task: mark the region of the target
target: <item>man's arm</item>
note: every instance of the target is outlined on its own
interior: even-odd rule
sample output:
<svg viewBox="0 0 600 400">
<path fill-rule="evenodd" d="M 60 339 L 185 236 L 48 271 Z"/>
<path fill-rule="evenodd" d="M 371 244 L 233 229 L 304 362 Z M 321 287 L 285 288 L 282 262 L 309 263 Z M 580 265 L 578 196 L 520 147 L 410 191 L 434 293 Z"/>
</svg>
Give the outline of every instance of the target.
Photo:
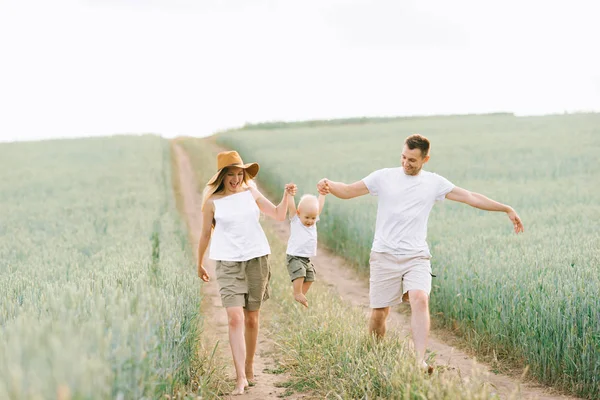
<svg viewBox="0 0 600 400">
<path fill-rule="evenodd" d="M 349 199 L 357 197 L 368 194 L 369 192 L 368 188 L 362 180 L 349 184 L 344 183 L 340 182 L 335 182 L 326 178 L 322 178 L 317 185 L 318 192 L 322 195 L 331 194 L 337 197 L 343 199 Z"/>
<path fill-rule="evenodd" d="M 487 211 L 493 211 L 506 212 L 514 225 L 515 233 L 519 233 L 524 231 L 524 227 L 520 218 L 512 207 L 498 202 L 478 193 L 473 192 L 459 187 L 454 187 L 445 197 L 450 200 L 464 203 L 476 208 Z"/>
</svg>

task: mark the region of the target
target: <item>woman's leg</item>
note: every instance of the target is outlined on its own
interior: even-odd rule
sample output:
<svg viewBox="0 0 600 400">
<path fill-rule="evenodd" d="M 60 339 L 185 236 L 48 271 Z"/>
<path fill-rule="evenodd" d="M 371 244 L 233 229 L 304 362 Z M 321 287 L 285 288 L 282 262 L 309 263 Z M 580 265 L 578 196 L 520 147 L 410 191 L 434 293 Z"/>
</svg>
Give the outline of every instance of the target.
<svg viewBox="0 0 600 400">
<path fill-rule="evenodd" d="M 257 341 L 259 330 L 259 310 L 251 311 L 244 309 L 245 323 L 245 345 L 246 349 L 245 368 L 245 374 L 248 380 L 254 380 L 253 366 L 254 356 L 256 351 Z"/>
<path fill-rule="evenodd" d="M 256 350 L 259 330 L 259 311 L 262 303 L 269 298 L 269 294 L 268 285 L 270 277 L 270 270 L 268 260 L 268 256 L 262 256 L 248 261 L 246 268 L 246 276 L 248 284 L 248 292 L 246 306 L 244 309 L 245 323 L 245 343 L 246 347 L 245 374 L 248 379 L 254 379 L 253 363 Z"/>
<path fill-rule="evenodd" d="M 244 314 L 243 307 L 239 306 L 240 307 L 226 307 L 228 317 L 229 339 L 231 349 L 236 373 L 236 385 L 232 395 L 243 394 L 245 388 L 248 384 L 245 371 L 246 351 L 246 344 L 244 338 Z"/>
</svg>

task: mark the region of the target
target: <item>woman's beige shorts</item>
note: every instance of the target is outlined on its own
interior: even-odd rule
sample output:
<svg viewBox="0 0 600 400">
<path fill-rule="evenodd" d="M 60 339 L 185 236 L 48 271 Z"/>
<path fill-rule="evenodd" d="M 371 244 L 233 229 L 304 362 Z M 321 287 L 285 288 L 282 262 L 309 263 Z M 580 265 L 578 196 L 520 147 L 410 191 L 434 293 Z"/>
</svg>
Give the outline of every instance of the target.
<svg viewBox="0 0 600 400">
<path fill-rule="evenodd" d="M 266 255 L 246 261 L 237 262 L 233 261 L 216 261 L 216 276 L 220 289 L 220 293 L 223 307 L 234 307 L 241 306 L 250 311 L 255 311 L 260 309 L 262 302 L 269 298 L 269 289 L 268 285 L 271 277 L 268 255 Z"/>
<path fill-rule="evenodd" d="M 412 255 L 396 255 L 385 253 L 371 252 L 370 257 L 370 308 L 383 308 L 396 305 L 403 301 L 403 295 L 411 290 L 421 290 L 429 294 L 431 290 L 432 278 L 429 252 L 425 251 Z"/>
</svg>

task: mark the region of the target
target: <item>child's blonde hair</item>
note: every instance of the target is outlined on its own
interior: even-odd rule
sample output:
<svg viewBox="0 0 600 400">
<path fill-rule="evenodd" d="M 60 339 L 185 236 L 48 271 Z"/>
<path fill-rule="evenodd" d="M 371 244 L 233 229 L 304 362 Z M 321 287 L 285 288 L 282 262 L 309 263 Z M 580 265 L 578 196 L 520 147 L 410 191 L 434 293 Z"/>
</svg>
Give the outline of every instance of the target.
<svg viewBox="0 0 600 400">
<path fill-rule="evenodd" d="M 310 201 L 317 205 L 317 209 L 318 207 L 318 198 L 315 196 L 311 194 L 304 194 L 300 199 L 300 200 L 297 207 L 298 212 L 300 210 L 303 204 L 305 204 Z"/>
</svg>

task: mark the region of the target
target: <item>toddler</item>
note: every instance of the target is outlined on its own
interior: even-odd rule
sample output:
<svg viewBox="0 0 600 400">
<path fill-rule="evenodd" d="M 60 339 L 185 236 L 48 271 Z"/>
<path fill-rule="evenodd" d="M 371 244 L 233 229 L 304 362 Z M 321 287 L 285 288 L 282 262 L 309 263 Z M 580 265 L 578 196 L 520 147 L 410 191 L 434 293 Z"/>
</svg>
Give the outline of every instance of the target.
<svg viewBox="0 0 600 400">
<path fill-rule="evenodd" d="M 315 256 L 317 251 L 317 231 L 316 224 L 319 220 L 319 216 L 323 208 L 325 200 L 325 195 L 319 195 L 318 199 L 316 196 L 308 194 L 302 196 L 296 208 L 294 199 L 292 195 L 288 194 L 290 197 L 288 203 L 288 207 L 290 222 L 290 236 L 288 241 L 286 261 L 291 280 L 293 283 L 293 291 L 295 300 L 308 308 L 308 302 L 305 296 L 315 278 L 315 269 L 311 262 L 309 257 Z"/>
</svg>

